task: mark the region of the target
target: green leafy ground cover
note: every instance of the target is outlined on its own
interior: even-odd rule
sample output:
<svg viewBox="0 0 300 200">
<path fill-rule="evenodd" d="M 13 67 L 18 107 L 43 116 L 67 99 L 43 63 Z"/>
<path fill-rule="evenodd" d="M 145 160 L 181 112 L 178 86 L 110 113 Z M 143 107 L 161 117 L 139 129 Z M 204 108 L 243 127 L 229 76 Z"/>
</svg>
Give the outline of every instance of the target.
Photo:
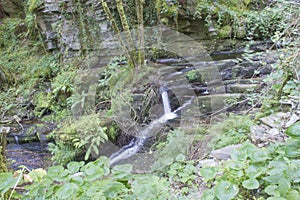
<svg viewBox="0 0 300 200">
<path fill-rule="evenodd" d="M 118 127 L 92 113 L 89 113 L 77 119 L 70 118 L 59 125 L 60 129 L 54 132 L 55 144 L 49 145 L 56 165 L 46 169 L 29 170 L 24 167 L 15 172 L 0 173 L 0 191 L 2 199 L 96 199 L 141 199 L 186 199 L 199 192 L 199 185 L 205 185 L 202 199 L 220 200 L 233 199 L 249 199 L 288 200 L 299 199 L 300 165 L 300 153 L 299 122 L 287 129 L 286 134 L 291 137 L 285 142 L 273 144 L 265 148 L 259 148 L 248 141 L 249 127 L 256 123 L 251 116 L 230 116 L 222 123 L 218 123 L 207 131 L 218 135 L 209 143 L 213 150 L 232 144 L 241 143 L 242 147 L 232 153 L 231 160 L 226 161 L 215 167 L 196 168 L 197 160 L 188 160 L 185 149 L 184 133 L 177 130 L 169 133 L 165 142 L 161 157 L 152 174 L 133 174 L 131 165 L 121 165 L 110 169 L 108 158 L 102 157 L 92 162 L 75 162 L 75 157 L 83 152 L 86 161 L 92 152 L 97 154 L 99 143 L 115 138 Z M 50 53 L 44 50 L 43 41 L 35 24 L 33 11 L 37 1 L 29 1 L 25 19 L 17 18 L 6 18 L 1 21 L 0 30 L 0 80 L 1 84 L 0 105 L 1 113 L 7 116 L 25 114 L 24 106 L 33 104 L 34 108 L 28 115 L 32 117 L 42 117 L 48 113 L 43 119 L 58 122 L 70 115 L 71 106 L 84 105 L 84 94 L 78 98 L 73 95 L 75 74 L 81 63 L 76 58 L 71 62 L 61 62 L 61 53 Z M 267 87 L 262 93 L 264 97 L 259 99 L 254 98 L 253 102 L 262 102 L 262 106 L 256 117 L 264 116 L 280 110 L 280 101 L 299 96 L 299 10 L 293 9 L 293 5 L 285 1 L 279 1 L 271 5 L 250 9 L 260 1 L 230 1 L 199 1 L 196 17 L 205 17 L 208 27 L 212 25 L 219 30 L 219 36 L 237 36 L 244 30 L 238 30 L 241 24 L 246 24 L 244 37 L 250 39 L 262 37 L 271 39 L 276 43 L 284 45 L 279 59 L 273 66 L 274 72 L 264 80 Z M 99 82 L 103 101 L 109 100 L 119 66 L 110 65 Z M 164 15 L 177 14 L 176 7 L 163 3 Z M 112 115 L 113 110 L 107 110 L 105 116 Z M 175 156 L 171 152 L 178 151 L 178 147 L 180 154 Z M 49 88 L 49 81 L 53 87 L 47 92 Z M 82 123 L 86 128 L 82 129 Z"/>
</svg>

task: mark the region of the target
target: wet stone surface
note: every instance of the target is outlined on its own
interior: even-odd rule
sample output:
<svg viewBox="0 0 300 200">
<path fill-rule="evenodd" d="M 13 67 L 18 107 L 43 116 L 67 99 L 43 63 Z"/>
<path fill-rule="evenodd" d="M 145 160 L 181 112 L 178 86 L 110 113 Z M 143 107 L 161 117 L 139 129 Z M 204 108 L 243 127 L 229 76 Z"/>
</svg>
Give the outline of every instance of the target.
<svg viewBox="0 0 300 200">
<path fill-rule="evenodd" d="M 31 170 L 33 169 L 42 168 L 46 168 L 50 166 L 51 164 L 51 160 L 50 162 L 51 155 L 46 146 L 39 142 L 30 142 L 32 143 L 16 144 L 12 144 L 12 143 L 7 145 L 6 156 L 9 163 L 9 168 L 15 170 L 19 169 L 19 166 L 24 166 Z"/>
</svg>

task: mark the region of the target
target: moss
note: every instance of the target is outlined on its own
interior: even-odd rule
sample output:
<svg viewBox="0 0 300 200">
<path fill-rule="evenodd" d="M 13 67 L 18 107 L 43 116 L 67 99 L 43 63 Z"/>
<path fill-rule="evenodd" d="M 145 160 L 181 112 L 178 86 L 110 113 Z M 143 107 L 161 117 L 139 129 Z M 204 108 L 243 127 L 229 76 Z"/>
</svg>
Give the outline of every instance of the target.
<svg viewBox="0 0 300 200">
<path fill-rule="evenodd" d="M 2 154 L 2 149 L 0 146 L 0 173 L 6 172 L 9 170 L 7 168 L 5 159 L 3 155 Z"/>
<path fill-rule="evenodd" d="M 4 156 L 4 151 L 6 148 L 6 133 L 4 132 L 2 133 L 0 133 L 0 173 L 7 172 L 8 170 L 6 165 L 5 154 Z"/>
<path fill-rule="evenodd" d="M 246 37 L 247 33 L 246 28 L 242 26 L 240 27 L 238 27 L 236 31 L 235 29 L 235 34 L 236 38 L 241 39 Z"/>
<path fill-rule="evenodd" d="M 224 38 L 229 38 L 231 35 L 232 29 L 230 25 L 225 25 L 227 26 L 223 26 L 220 30 L 219 29 L 218 36 L 223 39 Z"/>
</svg>

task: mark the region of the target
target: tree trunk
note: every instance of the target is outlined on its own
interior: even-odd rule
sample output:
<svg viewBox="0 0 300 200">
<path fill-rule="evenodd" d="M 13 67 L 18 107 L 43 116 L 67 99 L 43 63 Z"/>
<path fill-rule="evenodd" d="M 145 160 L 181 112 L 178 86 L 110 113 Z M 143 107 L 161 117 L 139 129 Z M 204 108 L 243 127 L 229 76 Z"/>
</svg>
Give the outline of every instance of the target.
<svg viewBox="0 0 300 200">
<path fill-rule="evenodd" d="M 6 165 L 5 154 L 6 144 L 6 140 L 7 130 L 3 129 L 2 130 L 1 132 L 0 130 L 0 173 L 7 172 L 8 170 Z"/>
</svg>

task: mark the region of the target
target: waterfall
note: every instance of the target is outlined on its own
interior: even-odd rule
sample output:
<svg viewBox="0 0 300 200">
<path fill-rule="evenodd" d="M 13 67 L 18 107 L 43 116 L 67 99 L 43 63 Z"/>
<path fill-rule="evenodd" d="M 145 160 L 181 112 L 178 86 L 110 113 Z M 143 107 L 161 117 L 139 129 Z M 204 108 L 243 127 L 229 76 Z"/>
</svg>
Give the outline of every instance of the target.
<svg viewBox="0 0 300 200">
<path fill-rule="evenodd" d="M 110 166 L 111 166 L 120 161 L 128 158 L 134 155 L 140 151 L 144 146 L 148 138 L 152 136 L 155 136 L 168 121 L 177 117 L 179 116 L 175 113 L 181 110 L 191 103 L 193 98 L 192 98 L 174 111 L 172 112 L 167 92 L 168 88 L 163 86 L 160 89 L 162 99 L 163 103 L 164 113 L 160 118 L 154 120 L 148 125 L 141 130 L 136 137 L 137 138 L 132 139 L 130 143 L 129 144 L 124 146 L 118 151 L 110 156 Z"/>
<path fill-rule="evenodd" d="M 164 86 L 161 86 L 160 89 L 162 100 L 163 102 L 164 114 L 168 114 L 171 113 L 171 109 L 169 99 L 168 94 L 167 92 L 168 88 Z"/>
<path fill-rule="evenodd" d="M 19 144 L 19 139 L 17 135 L 14 135 L 14 137 L 16 144 Z"/>
</svg>

